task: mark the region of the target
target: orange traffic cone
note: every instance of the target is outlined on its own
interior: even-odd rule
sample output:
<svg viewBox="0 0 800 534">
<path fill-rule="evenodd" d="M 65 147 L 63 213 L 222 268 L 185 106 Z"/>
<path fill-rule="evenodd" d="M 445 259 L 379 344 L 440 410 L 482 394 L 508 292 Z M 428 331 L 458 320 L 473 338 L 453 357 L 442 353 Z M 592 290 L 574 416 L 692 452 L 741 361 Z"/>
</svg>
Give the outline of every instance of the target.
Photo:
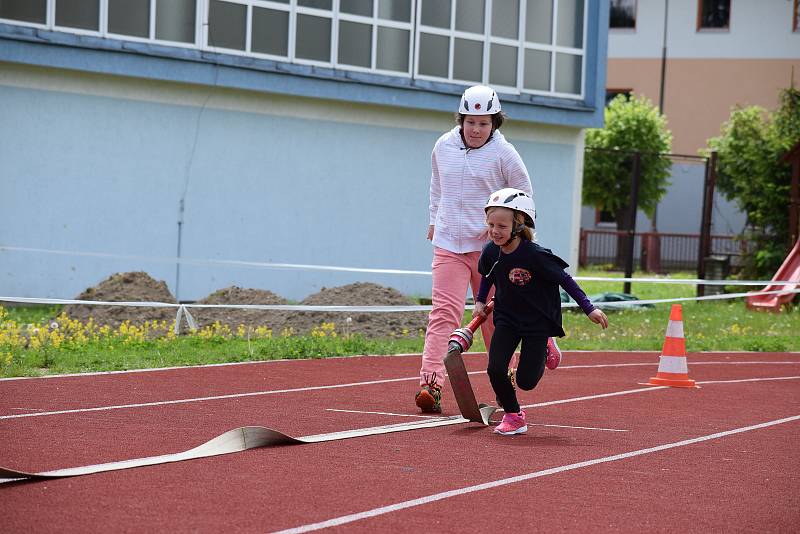
<svg viewBox="0 0 800 534">
<path fill-rule="evenodd" d="M 688 372 L 682 316 L 682 308 L 680 304 L 674 304 L 671 309 L 670 316 L 658 369 L 657 376 L 649 378 L 649 384 L 653 385 L 677 387 L 695 387 L 695 381 L 688 378 Z"/>
</svg>

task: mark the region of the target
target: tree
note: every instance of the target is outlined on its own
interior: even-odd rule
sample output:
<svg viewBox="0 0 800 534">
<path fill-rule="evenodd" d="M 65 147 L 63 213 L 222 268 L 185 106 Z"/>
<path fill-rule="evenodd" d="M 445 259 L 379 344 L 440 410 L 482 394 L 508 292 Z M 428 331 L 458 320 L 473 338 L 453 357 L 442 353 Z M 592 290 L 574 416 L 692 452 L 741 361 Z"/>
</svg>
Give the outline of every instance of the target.
<svg viewBox="0 0 800 534">
<path fill-rule="evenodd" d="M 733 107 L 729 120 L 723 124 L 720 136 L 708 140 L 708 149 L 718 151 L 717 188 L 727 199 L 735 201 L 747 216 L 747 223 L 743 237 L 752 244 L 752 252 L 745 256 L 742 275 L 747 278 L 771 277 L 777 269 L 788 251 L 788 213 L 791 172 L 790 167 L 781 157 L 800 140 L 800 91 L 792 87 L 781 91 L 778 109 L 771 113 L 759 106 Z"/>
<path fill-rule="evenodd" d="M 637 151 L 641 153 L 638 206 L 651 218 L 658 203 L 666 192 L 669 181 L 671 162 L 663 154 L 670 152 L 672 136 L 667 128 L 666 119 L 646 97 L 640 96 L 628 99 L 623 95 L 619 95 L 610 102 L 605 111 L 605 127 L 601 129 L 588 129 L 586 136 L 586 152 L 584 164 L 583 203 L 614 214 L 619 230 L 629 230 L 632 206 L 631 201 L 631 180 L 633 153 Z"/>
</svg>

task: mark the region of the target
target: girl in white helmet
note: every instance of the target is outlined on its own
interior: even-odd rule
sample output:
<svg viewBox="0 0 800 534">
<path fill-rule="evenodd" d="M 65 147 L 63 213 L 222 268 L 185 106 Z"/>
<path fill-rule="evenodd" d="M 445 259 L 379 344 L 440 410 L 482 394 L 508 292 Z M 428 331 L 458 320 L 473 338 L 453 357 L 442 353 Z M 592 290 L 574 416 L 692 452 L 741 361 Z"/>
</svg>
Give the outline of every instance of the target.
<svg viewBox="0 0 800 534">
<path fill-rule="evenodd" d="M 492 318 L 495 328 L 490 347 L 487 372 L 498 402 L 506 413 L 494 432 L 506 435 L 522 433 L 527 430 L 526 415 L 519 405 L 508 370 L 513 353 L 521 341 L 520 356 L 515 376 L 516 384 L 522 390 L 533 390 L 543 375 L 548 353 L 547 345 L 552 336 L 563 336 L 559 285 L 575 300 L 590 320 L 605 329 L 608 325 L 607 316 L 600 310 L 595 308 L 574 280 L 564 269 L 569 265 L 549 250 L 535 243 L 535 206 L 533 200 L 526 192 L 512 188 L 505 188 L 491 194 L 485 206 L 486 220 L 490 241 L 484 248 L 479 259 L 479 270 L 483 278 L 476 298 L 475 313 L 482 313 L 491 286 L 496 289 L 494 313 Z"/>
<path fill-rule="evenodd" d="M 419 390 L 415 398 L 417 406 L 424 412 L 441 413 L 441 388 L 445 377 L 443 359 L 446 354 L 449 336 L 460 325 L 464 312 L 467 289 L 470 285 L 474 296 L 481 284 L 476 262 L 487 239 L 483 208 L 486 198 L 491 192 L 504 187 L 516 187 L 532 195 L 531 179 L 521 157 L 499 130 L 505 118 L 497 94 L 490 87 L 479 85 L 468 88 L 461 98 L 457 114 L 457 125 L 438 139 L 432 151 L 428 238 L 434 244 L 432 302 L 422 359 Z M 494 327 L 487 320 L 482 327 L 483 338 L 488 347 Z"/>
</svg>

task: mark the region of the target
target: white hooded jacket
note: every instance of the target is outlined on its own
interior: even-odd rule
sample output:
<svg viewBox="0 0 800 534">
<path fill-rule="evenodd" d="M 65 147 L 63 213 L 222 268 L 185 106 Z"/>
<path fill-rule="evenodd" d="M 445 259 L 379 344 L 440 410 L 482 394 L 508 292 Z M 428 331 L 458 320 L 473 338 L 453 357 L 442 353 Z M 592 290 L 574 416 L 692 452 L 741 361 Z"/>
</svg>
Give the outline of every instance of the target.
<svg viewBox="0 0 800 534">
<path fill-rule="evenodd" d="M 461 127 L 457 126 L 441 136 L 435 144 L 431 158 L 432 173 L 430 184 L 429 224 L 434 225 L 433 245 L 457 253 L 480 251 L 486 243 L 486 239 L 479 239 L 480 234 L 486 229 L 484 207 L 491 193 L 497 190 L 508 187 L 520 189 L 532 195 L 532 184 L 524 163 L 512 144 L 508 142 L 499 130 L 495 130 L 486 144 L 479 148 L 466 148 L 460 133 Z"/>
</svg>

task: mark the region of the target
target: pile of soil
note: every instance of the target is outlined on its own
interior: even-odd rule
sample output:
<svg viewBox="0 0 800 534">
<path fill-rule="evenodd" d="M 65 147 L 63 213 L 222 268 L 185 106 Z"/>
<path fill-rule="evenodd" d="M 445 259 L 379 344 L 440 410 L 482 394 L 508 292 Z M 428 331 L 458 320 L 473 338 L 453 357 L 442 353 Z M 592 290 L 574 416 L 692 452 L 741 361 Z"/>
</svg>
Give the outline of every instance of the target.
<svg viewBox="0 0 800 534">
<path fill-rule="evenodd" d="M 116 302 L 122 301 L 143 302 L 157 302 L 176 303 L 176 299 L 170 292 L 164 281 L 157 281 L 144 272 L 128 272 L 114 274 L 96 286 L 87 289 L 76 297 L 76 300 L 86 300 Z M 151 320 L 166 321 L 169 325 L 176 317 L 177 309 L 172 307 L 162 307 L 94 306 L 90 305 L 70 304 L 65 307 L 64 312 L 71 318 L 86 323 L 92 316 L 96 325 L 106 325 L 117 329 L 125 320 L 138 325 Z"/>
<path fill-rule="evenodd" d="M 217 321 L 221 324 L 228 325 L 234 333 L 239 325 L 255 328 L 265 326 L 273 330 L 274 335 L 281 333 L 287 312 L 266 310 L 247 310 L 228 308 L 188 308 L 200 328 L 210 325 Z M 287 300 L 268 290 L 242 288 L 235 286 L 218 290 L 201 300 L 196 304 L 211 304 L 280 305 L 289 304 Z"/>
<path fill-rule="evenodd" d="M 254 328 L 265 326 L 272 329 L 274 335 L 279 335 L 284 329 L 291 328 L 295 335 L 304 335 L 324 323 L 333 323 L 337 335 L 360 334 L 366 337 L 418 336 L 427 326 L 427 312 L 354 313 L 350 312 L 313 312 L 258 310 L 245 310 L 229 308 L 188 308 L 200 328 L 219 322 L 235 332 L 240 324 Z M 150 302 L 177 303 L 164 281 L 157 281 L 144 272 L 115 273 L 96 286 L 87 289 L 75 298 L 79 300 Z M 356 306 L 378 305 L 384 306 L 417 304 L 394 289 L 372 283 L 356 283 L 332 288 L 324 288 L 319 292 L 309 296 L 300 303 L 304 305 Z M 97 306 L 85 305 L 68 305 L 64 310 L 69 317 L 85 322 L 92 316 L 96 325 L 117 328 L 125 321 L 138 325 L 154 320 L 171 322 L 176 318 L 177 308 Z M 278 305 L 290 304 L 286 299 L 268 290 L 243 288 L 232 286 L 216 291 L 198 302 L 198 304 L 233 304 Z"/>
<path fill-rule="evenodd" d="M 427 327 L 428 312 L 395 312 L 383 313 L 373 312 L 367 313 L 355 312 L 292 312 L 287 315 L 284 327 L 292 327 L 296 334 L 305 334 L 322 323 L 334 323 L 336 332 L 340 335 L 351 333 L 358 333 L 367 337 L 416 336 Z M 392 288 L 364 282 L 331 288 L 324 288 L 319 292 L 309 296 L 300 303 L 306 305 L 369 306 L 413 305 L 417 304 Z"/>
</svg>

